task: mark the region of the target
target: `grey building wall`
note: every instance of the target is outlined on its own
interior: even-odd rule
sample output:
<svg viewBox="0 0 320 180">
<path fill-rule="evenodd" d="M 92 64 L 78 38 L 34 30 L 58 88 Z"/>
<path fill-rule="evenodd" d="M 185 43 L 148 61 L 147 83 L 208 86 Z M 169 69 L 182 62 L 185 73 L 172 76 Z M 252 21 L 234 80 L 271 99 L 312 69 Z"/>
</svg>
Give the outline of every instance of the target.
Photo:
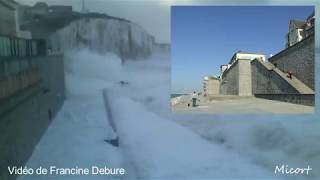
<svg viewBox="0 0 320 180">
<path fill-rule="evenodd" d="M 15 4 L 6 0 L 0 0 L 0 34 L 11 35 L 13 36 L 16 35 L 16 28 L 15 9 Z"/>
<path fill-rule="evenodd" d="M 203 90 L 205 95 L 215 95 L 219 94 L 220 87 L 220 83 L 219 79 L 213 79 L 209 78 L 209 79 L 204 81 L 204 85 Z"/>
<path fill-rule="evenodd" d="M 245 60 L 239 59 L 228 69 L 224 71 L 220 85 L 220 93 L 226 95 L 231 95 L 248 96 L 252 96 L 252 92 L 251 71 L 251 67 L 250 60 Z"/>
<path fill-rule="evenodd" d="M 239 84 L 239 74 L 238 61 L 236 61 L 229 69 L 225 70 L 222 76 L 221 75 L 220 90 L 220 94 L 227 95 L 238 95 L 239 93 L 239 88 L 238 90 Z"/>
<path fill-rule="evenodd" d="M 51 120 L 58 111 L 62 105 L 65 97 L 64 73 L 63 64 L 63 56 L 51 56 L 49 57 L 38 57 L 33 59 L 34 65 L 40 69 L 41 82 L 27 88 L 5 99 L 1 99 L 0 104 L 0 152 L 1 156 L 0 161 L 0 179 L 3 180 L 17 178 L 14 176 L 9 176 L 7 166 L 23 166 L 31 155 L 36 145 L 47 128 Z"/>
<path fill-rule="evenodd" d="M 255 60 L 251 62 L 252 77 L 252 88 L 253 94 L 298 94 L 299 92 L 280 76 L 275 72 L 271 70 L 269 70 L 262 65 L 262 63 L 257 60 Z"/>
<path fill-rule="evenodd" d="M 292 71 L 293 75 L 296 77 L 312 89 L 314 90 L 315 86 L 314 85 L 314 71 L 315 73 L 314 64 L 314 59 L 315 57 L 314 52 L 315 46 L 314 35 L 312 35 L 294 45 L 282 51 L 269 59 L 270 62 L 277 65 L 278 68 L 284 72 Z"/>
<path fill-rule="evenodd" d="M 252 88 L 251 71 L 251 60 L 245 60 L 239 59 L 238 62 L 239 66 L 238 64 L 239 71 L 238 69 L 239 77 L 239 90 L 238 95 L 241 96 L 252 96 Z"/>
<path fill-rule="evenodd" d="M 259 98 L 262 98 L 271 100 L 275 100 L 279 101 L 292 103 L 296 104 L 300 104 L 310 106 L 314 106 L 315 104 L 315 98 L 314 94 L 256 94 L 255 96 Z"/>
<path fill-rule="evenodd" d="M 209 92 L 207 92 L 211 95 L 212 94 L 216 95 L 219 94 L 220 85 L 220 81 L 217 79 L 213 80 L 210 80 L 209 83 Z"/>
<path fill-rule="evenodd" d="M 268 62 L 261 62 L 258 60 L 253 60 L 251 63 L 252 72 L 252 76 L 253 92 L 255 97 L 281 101 L 293 103 L 297 104 L 301 104 L 310 106 L 314 106 L 314 91 L 307 86 L 302 82 L 294 77 L 291 79 L 288 78 L 285 73 L 284 73 L 270 63 Z"/>
</svg>

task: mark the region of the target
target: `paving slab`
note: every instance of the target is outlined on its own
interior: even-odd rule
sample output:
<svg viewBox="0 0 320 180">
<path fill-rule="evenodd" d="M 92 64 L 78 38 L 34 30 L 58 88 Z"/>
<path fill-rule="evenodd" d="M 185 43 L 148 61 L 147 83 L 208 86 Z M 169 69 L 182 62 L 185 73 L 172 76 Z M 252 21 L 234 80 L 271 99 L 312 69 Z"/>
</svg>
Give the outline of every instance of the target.
<svg viewBox="0 0 320 180">
<path fill-rule="evenodd" d="M 191 96 L 187 95 L 183 95 L 185 96 L 181 98 L 181 102 L 171 106 L 173 112 L 190 113 L 214 113 L 218 114 L 231 113 L 239 114 L 238 113 L 272 113 L 291 114 L 310 113 L 314 113 L 314 106 L 308 106 L 283 102 L 278 101 L 252 97 L 227 96 L 221 96 L 211 97 L 210 99 L 202 97 L 198 97 L 197 106 L 195 107 L 188 106 L 189 102 L 191 105 Z"/>
</svg>

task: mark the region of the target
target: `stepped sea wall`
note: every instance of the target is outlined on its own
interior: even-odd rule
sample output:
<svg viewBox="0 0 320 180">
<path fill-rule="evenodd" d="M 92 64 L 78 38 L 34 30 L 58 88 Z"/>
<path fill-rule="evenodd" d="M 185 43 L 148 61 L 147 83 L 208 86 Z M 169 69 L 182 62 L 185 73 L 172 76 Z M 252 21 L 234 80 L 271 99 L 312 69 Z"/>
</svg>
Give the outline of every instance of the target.
<svg viewBox="0 0 320 180">
<path fill-rule="evenodd" d="M 276 65 L 276 67 L 285 72 L 291 71 L 295 77 L 296 77 L 312 89 L 314 90 L 315 88 L 314 82 L 315 70 L 315 62 L 314 64 L 315 56 L 315 46 L 314 35 L 312 35 L 292 46 L 280 52 L 274 56 L 269 59 L 270 62 Z"/>
</svg>

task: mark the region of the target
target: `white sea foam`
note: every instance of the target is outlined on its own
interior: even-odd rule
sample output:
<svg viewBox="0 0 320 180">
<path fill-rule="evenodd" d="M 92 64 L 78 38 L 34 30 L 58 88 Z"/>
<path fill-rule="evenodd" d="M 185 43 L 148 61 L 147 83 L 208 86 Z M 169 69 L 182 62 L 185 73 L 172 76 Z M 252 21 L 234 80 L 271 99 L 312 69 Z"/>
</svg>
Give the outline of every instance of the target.
<svg viewBox="0 0 320 180">
<path fill-rule="evenodd" d="M 320 148 L 318 144 L 320 123 L 312 115 L 292 116 L 254 115 L 250 116 L 184 115 L 171 113 L 170 106 L 170 55 L 156 54 L 148 60 L 136 62 L 128 62 L 121 66 L 120 59 L 113 55 L 97 55 L 87 51 L 79 51 L 66 55 L 66 82 L 68 97 L 60 111 L 41 140 L 27 164 L 31 167 L 54 165 L 68 167 L 78 165 L 84 167 L 95 165 L 109 165 L 113 167 L 123 167 L 128 169 L 128 178 L 145 178 L 149 179 L 158 178 L 227 178 L 257 178 L 261 179 L 272 177 L 275 165 L 286 163 L 292 166 L 300 167 L 309 164 L 314 170 L 309 177 L 301 176 L 295 178 L 320 178 L 318 173 L 320 158 Z M 115 148 L 102 140 L 115 136 L 108 123 L 101 91 L 106 88 L 111 92 L 111 105 L 114 109 L 114 117 L 119 128 L 120 148 Z M 106 177 L 95 176 L 89 179 L 97 179 Z M 28 179 L 28 176 L 22 176 L 18 179 Z M 77 177 L 66 177 L 70 179 L 77 179 Z M 295 177 L 280 176 L 291 179 Z"/>
</svg>

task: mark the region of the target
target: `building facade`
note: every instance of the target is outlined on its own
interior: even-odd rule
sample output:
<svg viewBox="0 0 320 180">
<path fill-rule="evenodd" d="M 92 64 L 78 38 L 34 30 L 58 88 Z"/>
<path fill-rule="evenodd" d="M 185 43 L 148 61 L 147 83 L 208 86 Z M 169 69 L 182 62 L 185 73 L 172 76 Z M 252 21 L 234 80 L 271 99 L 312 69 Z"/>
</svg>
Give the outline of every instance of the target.
<svg viewBox="0 0 320 180">
<path fill-rule="evenodd" d="M 240 59 L 243 60 L 249 60 L 251 61 L 255 59 L 259 59 L 263 61 L 266 61 L 266 58 L 264 54 L 260 53 L 255 53 L 245 52 L 237 51 L 232 57 L 228 64 L 222 65 L 220 67 L 220 79 L 222 79 L 224 75 L 224 71 L 225 72 L 236 62 Z"/>
<path fill-rule="evenodd" d="M 289 25 L 289 29 L 287 34 L 286 35 L 286 48 L 290 47 L 308 37 L 311 36 L 314 32 L 315 17 L 315 13 L 313 12 L 310 16 L 309 15 L 305 21 L 297 20 L 290 20 Z"/>
<path fill-rule="evenodd" d="M 1 156 L 0 165 L 0 180 L 12 180 L 17 178 L 18 174 L 10 174 L 6 168 L 10 166 L 24 167 L 31 155 L 36 145 L 52 120 L 63 104 L 65 97 L 64 66 L 64 59 L 63 55 L 49 56 L 46 53 L 46 41 L 43 39 L 22 38 L 22 34 L 19 27 L 18 15 L 19 5 L 11 0 L 0 0 L 0 138 L 0 142 L 1 146 L 0 151 Z"/>
<path fill-rule="evenodd" d="M 221 65 L 220 68 L 220 78 L 226 69 L 227 70 L 231 65 L 229 64 L 224 64 L 226 65 Z"/>
<path fill-rule="evenodd" d="M 15 36 L 17 33 L 18 28 L 17 25 L 18 25 L 17 18 L 17 3 L 11 0 L 0 0 L 0 25 L 1 23 L 0 30 L 0 34 L 5 35 Z"/>
<path fill-rule="evenodd" d="M 295 20 L 291 20 L 289 24 L 289 32 L 287 34 L 286 39 L 287 39 L 286 43 L 286 47 L 289 47 L 295 44 L 303 39 L 303 29 L 304 23 L 303 21 Z"/>
<path fill-rule="evenodd" d="M 257 58 L 262 60 L 265 61 L 266 59 L 264 54 L 260 53 L 256 53 L 246 52 L 238 51 L 238 52 L 234 54 L 229 63 L 230 64 L 232 65 L 234 62 L 240 59 L 247 60 L 253 60 Z"/>
<path fill-rule="evenodd" d="M 0 35 L 6 36 L 17 37 L 27 39 L 31 39 L 31 33 L 28 31 L 23 31 L 20 29 L 20 25 L 19 16 L 18 14 L 20 9 L 18 4 L 15 1 L 11 0 L 0 0 L 0 24 L 6 24 L 1 26 L 0 27 Z"/>
<path fill-rule="evenodd" d="M 211 77 L 204 77 L 203 86 L 203 94 L 204 96 L 217 95 L 219 94 L 220 85 L 220 81 L 219 78 L 214 77 L 210 76 Z"/>
<path fill-rule="evenodd" d="M 36 19 L 40 19 L 46 17 L 52 18 L 55 17 L 66 17 L 73 13 L 73 11 L 72 6 L 56 5 L 49 6 L 44 2 L 38 2 L 33 6 L 28 6 L 20 5 L 19 8 L 19 18 L 21 22 L 22 26 L 23 25 L 31 20 Z"/>
</svg>

